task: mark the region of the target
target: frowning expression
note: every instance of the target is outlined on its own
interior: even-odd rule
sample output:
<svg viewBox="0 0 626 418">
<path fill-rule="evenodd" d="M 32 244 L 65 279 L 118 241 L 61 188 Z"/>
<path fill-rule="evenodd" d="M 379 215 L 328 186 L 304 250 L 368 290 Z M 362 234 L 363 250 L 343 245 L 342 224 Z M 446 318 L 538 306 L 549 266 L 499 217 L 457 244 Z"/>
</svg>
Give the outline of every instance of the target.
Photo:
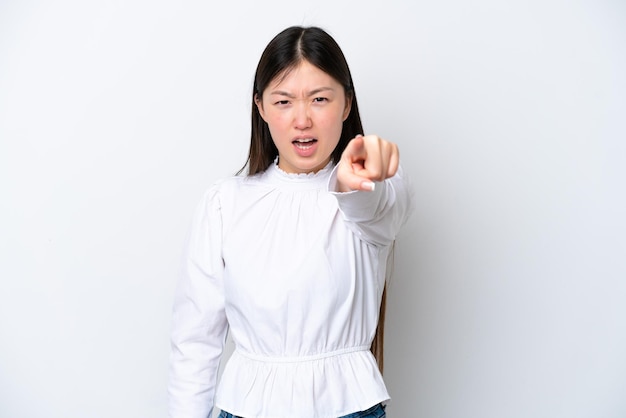
<svg viewBox="0 0 626 418">
<path fill-rule="evenodd" d="M 344 88 L 337 80 L 307 61 L 303 61 L 289 72 L 279 75 L 270 83 L 261 96 L 255 99 L 261 116 L 268 125 L 273 141 L 279 152 L 279 167 L 284 171 L 291 173 L 306 173 L 318 171 L 330 161 L 331 155 L 338 143 L 341 135 L 343 123 L 350 111 L 350 101 L 346 99 Z"/>
</svg>

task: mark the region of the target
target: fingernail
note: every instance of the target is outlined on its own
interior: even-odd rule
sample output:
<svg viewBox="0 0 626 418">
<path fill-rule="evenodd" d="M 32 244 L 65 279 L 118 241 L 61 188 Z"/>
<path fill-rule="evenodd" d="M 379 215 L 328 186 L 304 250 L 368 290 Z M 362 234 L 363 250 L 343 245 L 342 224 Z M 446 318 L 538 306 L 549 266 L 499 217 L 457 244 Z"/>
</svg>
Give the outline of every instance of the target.
<svg viewBox="0 0 626 418">
<path fill-rule="evenodd" d="M 374 191 L 375 189 L 375 183 L 370 181 L 363 181 L 361 185 L 363 189 L 367 189 L 371 191 Z"/>
</svg>

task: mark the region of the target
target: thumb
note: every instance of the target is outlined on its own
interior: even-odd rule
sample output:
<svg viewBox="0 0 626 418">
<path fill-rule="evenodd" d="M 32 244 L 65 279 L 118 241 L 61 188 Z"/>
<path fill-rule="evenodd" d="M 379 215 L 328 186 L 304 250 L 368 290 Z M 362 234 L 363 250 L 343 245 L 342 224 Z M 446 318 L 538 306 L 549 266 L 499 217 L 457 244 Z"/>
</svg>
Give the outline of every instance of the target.
<svg viewBox="0 0 626 418">
<path fill-rule="evenodd" d="M 344 192 L 356 190 L 367 191 L 374 191 L 375 187 L 375 183 L 368 179 L 357 174 L 352 165 L 347 164 L 342 160 L 337 169 L 337 182 L 339 191 Z"/>
</svg>

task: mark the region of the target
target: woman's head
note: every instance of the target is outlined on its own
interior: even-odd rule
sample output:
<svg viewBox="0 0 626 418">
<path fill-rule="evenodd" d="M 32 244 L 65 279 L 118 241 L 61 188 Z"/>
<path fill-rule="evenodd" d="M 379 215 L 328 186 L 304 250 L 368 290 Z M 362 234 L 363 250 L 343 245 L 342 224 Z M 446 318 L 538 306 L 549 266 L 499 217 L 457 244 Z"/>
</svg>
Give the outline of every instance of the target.
<svg viewBox="0 0 626 418">
<path fill-rule="evenodd" d="M 278 142 L 278 134 L 282 133 L 284 137 L 304 140 L 298 144 L 285 145 L 285 138 L 279 138 L 289 151 L 301 163 L 306 161 L 310 154 L 331 153 L 324 158 L 337 162 L 347 144 L 355 135 L 363 133 L 352 78 L 343 53 L 333 38 L 321 29 L 314 27 L 290 27 L 278 34 L 265 48 L 256 70 L 253 93 L 251 142 L 248 160 L 248 170 L 251 175 L 264 171 L 280 153 L 273 138 Z M 336 144 L 330 149 L 326 138 L 320 138 L 319 144 L 315 138 L 316 130 L 326 122 L 340 117 L 339 126 L 325 132 L 336 132 L 339 137 L 334 139 Z M 286 133 L 286 126 L 290 124 L 293 133 Z"/>
</svg>

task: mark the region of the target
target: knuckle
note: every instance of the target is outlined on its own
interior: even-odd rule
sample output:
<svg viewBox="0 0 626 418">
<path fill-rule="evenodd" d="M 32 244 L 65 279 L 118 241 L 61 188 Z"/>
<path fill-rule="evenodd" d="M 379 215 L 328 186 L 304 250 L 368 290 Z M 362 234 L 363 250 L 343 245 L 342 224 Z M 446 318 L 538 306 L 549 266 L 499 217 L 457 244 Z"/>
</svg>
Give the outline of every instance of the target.
<svg viewBox="0 0 626 418">
<path fill-rule="evenodd" d="M 383 173 L 384 173 L 383 167 L 379 166 L 375 167 L 372 167 L 369 171 L 370 176 L 369 177 L 373 180 L 379 181 L 384 180 L 385 177 Z"/>
</svg>

